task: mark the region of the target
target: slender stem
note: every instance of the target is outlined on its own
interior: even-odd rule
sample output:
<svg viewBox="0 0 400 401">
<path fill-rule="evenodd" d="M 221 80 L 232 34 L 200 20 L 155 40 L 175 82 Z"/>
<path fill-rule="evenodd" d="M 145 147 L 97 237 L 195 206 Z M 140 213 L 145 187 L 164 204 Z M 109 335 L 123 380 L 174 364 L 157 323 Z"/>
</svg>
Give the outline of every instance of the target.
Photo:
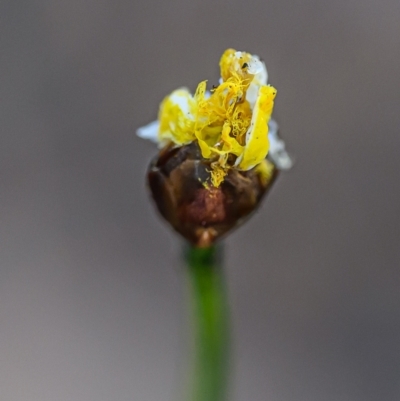
<svg viewBox="0 0 400 401">
<path fill-rule="evenodd" d="M 228 359 L 229 342 L 228 333 L 228 307 L 222 271 L 220 264 L 220 251 L 215 247 L 203 248 L 189 247 L 186 251 L 186 258 L 191 286 L 192 310 L 195 338 L 195 357 L 193 369 L 193 380 L 191 384 L 191 390 L 190 401 L 222 401 L 226 400 L 227 391 Z"/>
</svg>

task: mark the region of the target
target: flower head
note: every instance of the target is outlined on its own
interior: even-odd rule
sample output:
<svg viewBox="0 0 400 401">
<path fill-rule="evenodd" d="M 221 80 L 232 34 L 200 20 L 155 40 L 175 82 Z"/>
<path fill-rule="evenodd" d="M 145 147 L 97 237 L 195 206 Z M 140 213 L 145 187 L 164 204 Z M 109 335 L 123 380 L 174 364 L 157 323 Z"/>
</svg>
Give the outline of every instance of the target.
<svg viewBox="0 0 400 401">
<path fill-rule="evenodd" d="M 213 231 L 207 230 L 207 236 L 217 237 L 220 233 L 227 231 L 227 188 L 233 186 L 232 182 L 236 182 L 237 187 L 231 194 L 230 204 L 238 205 L 234 198 L 247 193 L 248 204 L 244 205 L 240 212 L 236 208 L 234 213 L 236 220 L 253 210 L 276 175 L 276 169 L 286 169 L 291 167 L 292 162 L 285 150 L 284 143 L 277 136 L 278 126 L 271 118 L 277 92 L 275 88 L 267 84 L 268 75 L 264 62 L 257 56 L 229 49 L 223 53 L 220 62 L 220 70 L 221 78 L 219 84 L 208 91 L 206 81 L 200 82 L 193 96 L 186 87 L 175 90 L 162 101 L 159 111 L 158 120 L 138 130 L 138 136 L 156 141 L 164 150 L 152 165 L 149 175 L 151 190 L 160 192 L 160 188 L 167 185 L 167 181 L 154 177 L 156 171 L 169 179 L 168 183 L 173 189 L 175 195 L 171 196 L 171 190 L 164 191 L 162 197 L 171 197 L 180 204 L 190 204 L 190 208 L 178 215 L 174 210 L 174 227 L 183 234 L 182 221 L 187 225 L 197 225 L 201 228 L 213 226 Z M 176 191 L 189 190 L 184 182 L 190 174 L 195 176 L 194 187 L 187 193 L 190 199 L 177 195 Z M 194 242 L 198 241 L 205 230 L 191 230 L 193 235 L 189 235 Z M 245 188 L 244 182 L 256 189 L 255 192 Z M 169 167 L 161 166 L 160 160 L 164 160 Z M 155 198 L 160 210 L 165 209 Z M 216 234 L 215 226 L 220 228 Z M 174 175 L 170 169 L 175 168 Z"/>
</svg>

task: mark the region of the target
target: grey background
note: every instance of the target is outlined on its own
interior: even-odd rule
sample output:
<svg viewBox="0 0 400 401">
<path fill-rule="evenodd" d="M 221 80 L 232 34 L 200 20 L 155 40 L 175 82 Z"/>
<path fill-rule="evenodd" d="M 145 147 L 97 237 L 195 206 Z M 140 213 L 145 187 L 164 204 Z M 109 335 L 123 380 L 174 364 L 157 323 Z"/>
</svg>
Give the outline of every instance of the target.
<svg viewBox="0 0 400 401">
<path fill-rule="evenodd" d="M 233 312 L 235 365 L 231 400 L 274 401 L 392 401 L 400 399 L 400 247 L 399 131 L 400 123 L 400 4 L 398 0 L 221 1 L 201 0 L 148 1 L 104 0 L 4 0 L 0 7 L 1 132 L 0 157 L 0 400 L 8 401 L 174 400 L 186 356 L 184 274 L 179 258 L 180 242 L 157 217 L 144 189 L 145 167 L 157 149 L 134 135 L 135 129 L 155 118 L 160 100 L 173 89 L 185 85 L 193 89 L 200 80 L 218 81 L 218 59 L 227 46 L 261 55 L 266 61 L 271 83 L 279 90 L 274 113 L 290 150 L 297 158 L 295 169 L 281 176 L 259 214 L 226 241 L 226 270 Z"/>
</svg>

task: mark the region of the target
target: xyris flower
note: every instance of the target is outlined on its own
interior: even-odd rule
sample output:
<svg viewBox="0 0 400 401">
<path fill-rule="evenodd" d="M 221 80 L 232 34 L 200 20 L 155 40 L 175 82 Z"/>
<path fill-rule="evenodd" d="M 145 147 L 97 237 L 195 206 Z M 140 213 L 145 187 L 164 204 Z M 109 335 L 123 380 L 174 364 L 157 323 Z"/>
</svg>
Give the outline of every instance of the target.
<svg viewBox="0 0 400 401">
<path fill-rule="evenodd" d="M 278 126 L 271 117 L 277 92 L 275 88 L 267 84 L 268 75 L 264 62 L 257 56 L 229 49 L 223 53 L 220 62 L 221 77 L 218 85 L 207 91 L 207 81 L 200 82 L 193 96 L 186 87 L 175 90 L 161 102 L 158 120 L 137 130 L 138 136 L 157 142 L 162 149 L 150 166 L 148 178 L 153 197 L 160 212 L 167 221 L 190 242 L 200 246 L 207 246 L 239 223 L 257 207 L 261 199 L 273 182 L 279 170 L 289 169 L 293 165 L 283 142 L 278 136 Z"/>
</svg>

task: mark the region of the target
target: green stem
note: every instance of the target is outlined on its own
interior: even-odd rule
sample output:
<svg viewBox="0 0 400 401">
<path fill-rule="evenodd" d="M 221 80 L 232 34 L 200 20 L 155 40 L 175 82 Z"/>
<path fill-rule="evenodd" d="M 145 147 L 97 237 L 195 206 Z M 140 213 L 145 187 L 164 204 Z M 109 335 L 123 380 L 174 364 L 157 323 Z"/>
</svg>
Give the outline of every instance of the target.
<svg viewBox="0 0 400 401">
<path fill-rule="evenodd" d="M 186 256 L 191 286 L 192 309 L 195 338 L 195 356 L 190 401 L 226 401 L 227 388 L 229 340 L 228 335 L 228 307 L 222 271 L 220 264 L 220 253 L 216 247 L 202 248 L 189 247 L 186 252 Z"/>
</svg>

